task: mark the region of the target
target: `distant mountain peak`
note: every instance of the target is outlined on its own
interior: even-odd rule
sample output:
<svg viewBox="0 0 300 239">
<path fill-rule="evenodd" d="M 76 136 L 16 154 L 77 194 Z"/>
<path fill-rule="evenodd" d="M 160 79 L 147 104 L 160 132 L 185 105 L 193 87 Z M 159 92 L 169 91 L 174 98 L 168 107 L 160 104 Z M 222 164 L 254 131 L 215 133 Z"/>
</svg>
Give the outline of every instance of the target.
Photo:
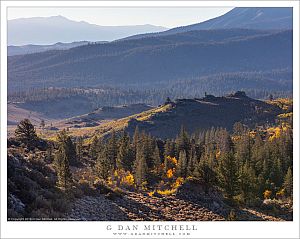
<svg viewBox="0 0 300 239">
<path fill-rule="evenodd" d="M 104 41 L 110 41 L 126 37 L 133 35 L 164 31 L 168 28 L 148 24 L 140 25 L 105 26 L 94 24 L 84 21 L 76 21 L 61 15 L 55 15 L 57 16 L 43 17 L 37 17 L 13 19 L 8 21 L 8 45 L 26 45 L 30 44 L 37 45 L 49 45 L 58 42 L 63 42 L 68 43 L 78 41 L 89 41 L 93 42 Z"/>
<path fill-rule="evenodd" d="M 154 36 L 162 36 L 191 31 L 204 30 L 210 30 L 231 29 L 235 28 L 242 29 L 270 30 L 285 30 L 293 28 L 293 9 L 286 7 L 262 7 L 258 8 L 252 7 L 237 7 L 222 15 L 218 17 L 210 19 L 206 21 L 185 26 L 181 26 L 174 28 L 158 33 L 138 35 L 129 37 L 128 39 L 136 39 Z"/>
<path fill-rule="evenodd" d="M 52 18 L 56 19 L 54 18 L 61 19 L 66 19 L 71 20 L 65 17 L 66 16 L 59 15 L 56 15 L 48 17 L 54 19 Z M 45 16 L 45 18 L 46 18 L 46 17 Z"/>
</svg>

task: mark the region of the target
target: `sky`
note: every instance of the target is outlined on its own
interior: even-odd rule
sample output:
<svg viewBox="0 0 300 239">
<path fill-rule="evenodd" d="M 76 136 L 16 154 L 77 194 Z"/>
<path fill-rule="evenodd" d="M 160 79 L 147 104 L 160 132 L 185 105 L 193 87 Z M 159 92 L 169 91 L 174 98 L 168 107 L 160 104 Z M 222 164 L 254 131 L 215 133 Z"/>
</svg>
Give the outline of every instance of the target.
<svg viewBox="0 0 300 239">
<path fill-rule="evenodd" d="M 57 7 L 43 7 L 45 8 L 37 7 L 34 8 L 30 7 L 10 7 L 8 10 L 8 20 L 19 18 L 40 17 L 47 17 L 60 15 L 72 20 L 79 21 L 85 21 L 89 23 L 105 26 L 136 25 L 150 24 L 152 25 L 161 26 L 169 28 L 197 23 L 222 15 L 231 10 L 233 8 L 207 7 L 182 7 L 178 8 L 174 7 L 148 7 L 124 8 L 117 7 L 113 8 L 93 7 L 86 8 L 80 7 L 81 8 L 67 7 L 63 8 Z"/>
</svg>

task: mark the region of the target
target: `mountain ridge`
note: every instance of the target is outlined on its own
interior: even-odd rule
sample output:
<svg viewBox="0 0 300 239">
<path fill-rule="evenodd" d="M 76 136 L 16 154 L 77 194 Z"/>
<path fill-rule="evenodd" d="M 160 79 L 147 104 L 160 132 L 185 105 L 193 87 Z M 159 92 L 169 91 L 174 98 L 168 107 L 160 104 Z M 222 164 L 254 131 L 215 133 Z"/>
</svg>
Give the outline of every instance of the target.
<svg viewBox="0 0 300 239">
<path fill-rule="evenodd" d="M 292 8 L 264 7 L 259 8 L 251 7 L 236 7 L 230 11 L 220 16 L 202 22 L 184 26 L 176 27 L 159 33 L 139 34 L 134 36 L 130 36 L 125 39 L 136 39 L 149 37 L 153 36 L 157 36 L 170 35 L 176 33 L 185 32 L 195 30 L 229 29 L 232 28 L 255 29 L 265 30 L 276 29 L 285 29 L 285 30 L 293 28 L 293 17 Z"/>
<path fill-rule="evenodd" d="M 54 44 L 57 42 L 64 42 L 68 43 L 76 41 L 110 41 L 136 34 L 141 33 L 162 31 L 168 29 L 160 26 L 155 26 L 150 24 L 126 26 L 102 26 L 82 21 L 76 21 L 60 16 L 53 16 L 51 17 L 37 17 L 8 20 L 8 45 L 15 45 L 38 44 L 44 45 L 47 44 Z"/>
<path fill-rule="evenodd" d="M 66 43 L 58 42 L 54 44 L 48 45 L 40 45 L 30 44 L 26 45 L 18 46 L 11 45 L 7 47 L 7 55 L 9 56 L 20 55 L 36 53 L 52 50 L 67 50 L 71 48 L 80 46 L 88 44 L 90 44 L 90 42 L 86 41 L 80 41 L 78 42 Z M 100 43 L 107 43 L 105 42 L 97 42 Z"/>
<path fill-rule="evenodd" d="M 191 40 L 190 32 L 184 33 L 181 39 L 173 35 L 167 39 L 160 38 L 155 41 L 145 39 L 124 41 L 101 44 L 80 46 L 66 51 L 52 51 L 21 56 L 13 56 L 8 58 L 8 75 L 9 89 L 20 87 L 24 89 L 29 86 L 34 87 L 63 86 L 74 87 L 89 86 L 93 87 L 102 84 L 138 84 L 173 81 L 194 76 L 202 76 L 219 73 L 238 71 L 263 71 L 277 69 L 292 68 L 292 31 L 287 30 L 265 34 L 265 32 L 252 34 L 251 32 L 240 37 L 235 32 L 237 39 L 230 39 L 226 41 L 224 37 L 217 41 L 210 40 L 233 30 L 219 30 L 214 32 L 198 31 L 199 35 L 206 33 L 212 35 L 199 42 L 198 38 Z M 24 86 L 24 77 L 27 81 Z M 248 30 L 238 30 L 242 32 Z M 231 56 L 228 62 L 229 55 Z"/>
</svg>

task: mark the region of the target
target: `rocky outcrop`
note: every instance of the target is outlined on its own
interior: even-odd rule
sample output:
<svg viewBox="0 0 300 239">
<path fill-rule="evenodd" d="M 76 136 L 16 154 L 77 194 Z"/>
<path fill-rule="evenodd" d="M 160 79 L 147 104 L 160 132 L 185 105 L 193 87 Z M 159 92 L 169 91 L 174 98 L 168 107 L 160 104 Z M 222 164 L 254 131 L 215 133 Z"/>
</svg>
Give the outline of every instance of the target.
<svg viewBox="0 0 300 239">
<path fill-rule="evenodd" d="M 195 203 L 180 199 L 173 195 L 160 197 L 150 196 L 142 194 L 132 193 L 127 193 L 129 194 L 120 199 L 116 200 L 116 202 L 127 214 L 130 220 L 162 221 L 213 221 L 218 220 L 218 221 L 226 219 L 223 216 L 216 213 L 201 205 Z"/>
<path fill-rule="evenodd" d="M 283 112 L 280 108 L 262 101 L 256 100 L 249 97 L 243 91 L 239 91 L 227 96 L 219 97 L 210 95 L 206 95 L 206 97 L 197 99 L 177 99 L 168 110 L 157 112 L 154 110 L 148 114 L 144 112 L 145 116 L 137 120 L 128 121 L 128 126 L 125 130 L 132 134 L 137 125 L 140 130 L 149 133 L 153 136 L 164 139 L 176 137 L 182 126 L 184 126 L 188 132 L 194 132 L 198 130 L 208 129 L 212 127 L 222 127 L 231 130 L 236 122 L 240 122 L 250 127 L 255 127 L 256 124 L 263 124 L 266 122 L 275 122 L 276 116 Z"/>
<path fill-rule="evenodd" d="M 192 202 L 203 206 L 216 213 L 223 216 L 223 217 L 227 217 L 227 216 L 231 209 L 229 206 L 224 203 L 222 193 L 215 188 L 213 187 L 208 187 L 203 183 L 197 180 L 189 180 L 178 188 L 176 195 L 177 197 L 182 199 L 186 201 Z"/>
<path fill-rule="evenodd" d="M 87 196 L 77 200 L 74 204 L 72 212 L 66 216 L 70 220 L 95 220 L 104 221 L 102 220 L 111 221 L 117 220 L 150 221 L 201 221 L 222 220 L 226 219 L 224 217 L 215 213 L 209 209 L 195 203 L 190 202 L 171 196 L 157 197 L 139 193 L 128 192 L 121 197 L 117 197 L 112 200 L 108 200 L 105 196 L 101 195 L 97 197 L 93 197 Z"/>
<path fill-rule="evenodd" d="M 150 196 L 146 193 L 126 192 L 120 197 L 109 197 L 105 194 L 96 197 L 90 196 L 86 196 L 74 202 L 72 211 L 66 216 L 67 220 L 104 221 L 191 221 L 219 221 L 228 220 L 228 215 L 233 210 L 235 215 L 235 220 L 244 221 L 275 221 L 292 220 L 291 217 L 277 216 L 257 210 L 249 208 L 232 208 L 225 204 L 222 200 L 219 193 L 215 190 L 211 190 L 205 195 L 200 185 L 200 189 L 196 189 L 196 196 L 190 196 L 184 187 L 180 189 L 176 195 L 154 195 Z"/>
</svg>

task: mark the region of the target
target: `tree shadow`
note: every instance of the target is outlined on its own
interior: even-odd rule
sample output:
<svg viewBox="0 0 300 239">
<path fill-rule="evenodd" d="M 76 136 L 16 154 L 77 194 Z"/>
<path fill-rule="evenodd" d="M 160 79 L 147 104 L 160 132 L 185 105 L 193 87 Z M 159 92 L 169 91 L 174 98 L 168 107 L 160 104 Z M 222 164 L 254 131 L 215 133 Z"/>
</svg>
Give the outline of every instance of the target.
<svg viewBox="0 0 300 239">
<path fill-rule="evenodd" d="M 129 197 L 125 197 L 114 201 L 119 207 L 125 208 L 131 215 L 131 220 L 136 220 L 153 221 L 157 220 L 162 221 L 203 221 L 220 220 L 224 220 L 224 217 L 216 212 L 211 210 L 207 207 L 198 204 L 194 202 L 186 201 L 180 201 L 182 200 L 173 196 L 152 197 L 148 196 L 144 197 L 142 196 L 138 196 L 138 199 Z M 203 216 L 203 220 L 198 220 Z"/>
<path fill-rule="evenodd" d="M 269 210 L 265 210 L 258 208 L 249 208 L 250 210 L 254 210 L 256 213 L 264 215 L 265 216 L 263 217 L 260 217 L 262 221 L 263 220 L 266 221 L 266 219 L 264 217 L 271 217 L 275 218 L 278 222 L 279 220 L 286 221 L 293 221 L 293 213 L 292 211 L 282 210 L 271 211 Z M 246 211 L 248 215 L 252 217 L 253 217 L 254 213 L 250 212 L 248 212 L 250 211 L 246 209 L 242 211 L 245 213 Z"/>
<path fill-rule="evenodd" d="M 222 202 L 216 202 L 215 200 L 211 199 L 208 198 L 208 196 L 200 197 L 202 196 L 191 198 L 186 197 L 179 195 L 175 196 L 179 199 L 183 200 L 198 206 L 199 207 L 205 208 L 207 210 L 212 212 L 213 213 L 222 217 L 226 220 L 232 208 L 226 204 Z"/>
<path fill-rule="evenodd" d="M 167 219 L 160 210 L 159 210 L 155 208 L 151 208 L 148 206 L 143 202 L 139 202 L 125 195 L 123 197 L 115 199 L 114 202 L 119 207 L 123 208 L 127 213 L 127 215 L 130 214 L 129 218 L 131 218 L 128 220 L 139 221 L 139 220 L 146 221 L 166 221 Z"/>
<path fill-rule="evenodd" d="M 66 220 L 75 221 L 128 221 L 130 220 L 126 213 L 112 201 L 107 199 L 103 196 L 86 196 L 76 201 L 73 206 L 73 211 L 67 215 Z"/>
</svg>

